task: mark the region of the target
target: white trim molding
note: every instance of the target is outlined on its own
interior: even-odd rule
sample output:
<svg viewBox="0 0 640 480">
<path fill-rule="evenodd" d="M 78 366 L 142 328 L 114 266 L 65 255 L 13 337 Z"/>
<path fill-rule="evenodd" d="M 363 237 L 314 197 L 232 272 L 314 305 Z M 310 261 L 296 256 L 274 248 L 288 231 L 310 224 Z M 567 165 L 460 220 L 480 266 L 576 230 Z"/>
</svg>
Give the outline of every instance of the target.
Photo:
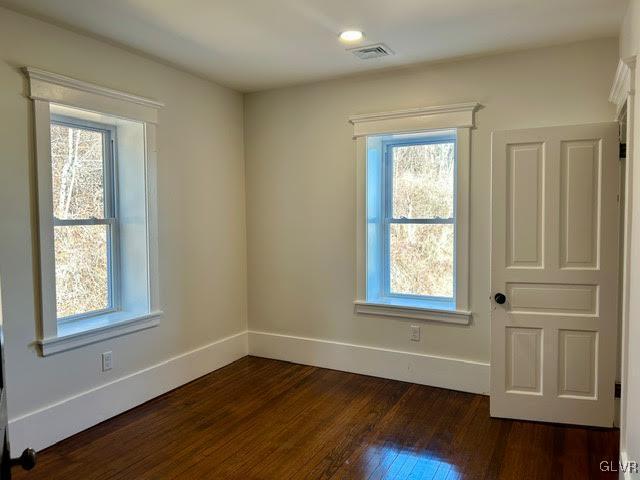
<svg viewBox="0 0 640 480">
<path fill-rule="evenodd" d="M 441 310 L 407 306 L 403 306 L 388 304 L 382 304 L 363 301 L 354 301 L 355 312 L 359 314 L 402 318 L 445 323 L 451 323 L 463 325 L 467 325 L 471 324 L 472 314 L 470 311 L 452 310 Z"/>
<path fill-rule="evenodd" d="M 618 65 L 613 84 L 610 91 L 609 100 L 610 102 L 615 104 L 617 109 L 616 114 L 616 121 L 628 97 L 634 93 L 634 87 L 631 82 L 632 72 L 636 63 L 636 56 L 624 59 L 620 59 Z"/>
<path fill-rule="evenodd" d="M 640 478 L 637 471 L 638 467 L 638 460 L 630 460 L 626 451 L 622 450 L 621 449 L 620 454 L 619 465 L 614 465 L 618 470 L 618 478 L 621 480 L 631 480 Z"/>
<path fill-rule="evenodd" d="M 625 193 L 623 219 L 623 242 L 621 251 L 622 259 L 622 281 L 620 289 L 622 293 L 621 310 L 621 382 L 623 386 L 619 406 L 620 443 L 621 457 L 626 462 L 627 439 L 629 426 L 629 420 L 627 415 L 628 405 L 628 393 L 625 387 L 628 383 L 629 375 L 629 361 L 630 341 L 629 336 L 631 315 L 630 314 L 630 300 L 633 294 L 632 289 L 631 275 L 632 267 L 631 262 L 633 241 L 632 240 L 632 224 L 634 197 L 637 193 L 632 186 L 635 174 L 635 153 L 637 149 L 635 145 L 638 136 L 634 133 L 637 129 L 635 125 L 636 119 L 636 77 L 637 55 L 620 59 L 611 90 L 609 100 L 616 105 L 616 121 L 620 121 L 621 115 L 626 115 L 626 138 L 627 146 L 626 151 L 627 157 L 624 163 L 626 183 L 624 189 Z M 624 104 L 628 107 L 623 111 Z"/>
<path fill-rule="evenodd" d="M 33 100 L 41 100 L 113 115 L 146 122 L 157 123 L 158 110 L 165 106 L 162 102 L 116 90 L 36 68 L 27 66 L 22 69 L 29 81 L 29 97 Z"/>
<path fill-rule="evenodd" d="M 171 358 L 108 383 L 51 404 L 39 410 L 22 415 L 9 421 L 10 442 L 13 456 L 17 456 L 24 449 L 28 447 L 39 450 L 154 398 L 242 358 L 248 354 L 248 343 L 247 332 L 243 331 Z"/>
<path fill-rule="evenodd" d="M 360 314 L 369 314 L 393 317 L 399 317 L 467 325 L 471 323 L 472 315 L 469 303 L 469 266 L 470 262 L 469 235 L 471 136 L 471 130 L 475 123 L 475 112 L 481 107 L 477 101 L 444 106 L 428 107 L 351 116 L 349 121 L 353 124 L 356 149 L 356 283 L 355 313 Z M 448 310 L 440 310 L 412 308 L 393 308 L 367 295 L 368 218 L 371 216 L 367 210 L 367 135 L 389 135 L 422 131 L 456 129 L 456 198 L 455 207 L 456 228 L 455 232 L 456 260 L 455 308 Z"/>
<path fill-rule="evenodd" d="M 404 351 L 312 338 L 257 331 L 242 331 L 150 366 L 89 390 L 58 401 L 37 410 L 10 419 L 9 426 L 12 453 L 15 457 L 25 448 L 43 449 L 55 443 L 233 362 L 247 355 L 269 358 L 366 375 L 486 395 L 489 389 L 490 365 L 484 362 Z"/>
<path fill-rule="evenodd" d="M 353 126 L 354 130 L 353 137 L 357 138 L 361 136 L 384 134 L 404 133 L 436 129 L 459 128 L 474 128 L 474 113 L 481 105 L 476 102 L 463 103 L 439 106 L 424 107 L 367 114 L 359 114 L 350 116 L 349 121 Z"/>
<path fill-rule="evenodd" d="M 105 319 L 103 315 L 95 317 L 95 322 L 90 318 L 77 323 L 73 322 L 58 326 L 58 335 L 51 338 L 37 339 L 37 343 L 40 347 L 42 355 L 45 356 L 76 348 L 93 343 L 154 327 L 158 325 L 163 314 L 163 311 L 155 311 L 147 314 L 131 315 L 114 313 L 112 319 Z"/>
<path fill-rule="evenodd" d="M 33 102 L 38 221 L 40 315 L 36 341 L 42 355 L 48 355 L 113 337 L 144 330 L 157 325 L 161 316 L 158 267 L 157 166 L 156 125 L 161 102 L 104 87 L 31 67 L 23 67 L 29 86 L 29 96 Z M 116 198 L 118 212 L 128 221 L 117 228 L 119 254 L 115 258 L 118 281 L 126 277 L 127 296 L 121 295 L 125 289 L 118 289 L 118 300 L 109 311 L 99 316 L 91 316 L 64 324 L 57 319 L 54 244 L 54 217 L 52 200 L 51 116 L 61 112 L 77 121 L 98 121 L 119 132 L 110 151 L 117 152 L 112 161 L 116 162 L 119 155 L 126 156 L 127 161 L 113 168 L 113 181 L 128 184 Z"/>
<path fill-rule="evenodd" d="M 249 330 L 249 351 L 251 355 L 281 360 L 366 375 L 480 394 L 488 394 L 489 389 L 490 367 L 488 363 L 412 352 L 401 351 L 320 339 Z"/>
</svg>

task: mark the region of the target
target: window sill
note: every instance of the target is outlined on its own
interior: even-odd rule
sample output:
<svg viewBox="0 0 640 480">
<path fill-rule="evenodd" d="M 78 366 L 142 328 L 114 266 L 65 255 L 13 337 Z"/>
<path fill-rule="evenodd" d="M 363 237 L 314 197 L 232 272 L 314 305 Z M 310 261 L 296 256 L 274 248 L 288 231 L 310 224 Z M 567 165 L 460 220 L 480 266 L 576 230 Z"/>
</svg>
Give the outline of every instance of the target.
<svg viewBox="0 0 640 480">
<path fill-rule="evenodd" d="M 50 355 L 105 340 L 111 338 L 132 333 L 157 326 L 163 313 L 161 310 L 144 314 L 127 312 L 115 312 L 58 324 L 58 336 L 42 339 L 37 341 L 43 356 Z"/>
<path fill-rule="evenodd" d="M 471 324 L 472 315 L 471 311 L 451 310 L 445 310 L 401 305 L 378 303 L 357 300 L 354 302 L 356 314 L 361 314 L 393 317 L 454 324 L 465 325 Z"/>
</svg>

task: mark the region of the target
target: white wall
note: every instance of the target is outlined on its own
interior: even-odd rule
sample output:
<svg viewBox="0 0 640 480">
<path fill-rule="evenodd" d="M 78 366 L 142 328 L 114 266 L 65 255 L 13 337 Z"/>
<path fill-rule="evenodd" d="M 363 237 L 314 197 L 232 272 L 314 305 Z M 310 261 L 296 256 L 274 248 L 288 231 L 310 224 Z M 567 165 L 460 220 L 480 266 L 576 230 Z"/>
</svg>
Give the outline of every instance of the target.
<svg viewBox="0 0 640 480">
<path fill-rule="evenodd" d="M 246 263 L 243 140 L 243 100 L 240 94 L 105 43 L 0 8 L 0 273 L 2 277 L 9 417 L 14 419 L 246 329 Z M 36 322 L 34 223 L 34 173 L 30 165 L 33 153 L 31 131 L 33 120 L 25 80 L 19 69 L 25 64 L 162 101 L 167 105 L 160 113 L 157 134 L 158 150 L 159 236 L 161 301 L 165 314 L 159 327 L 44 358 L 38 356 L 34 346 Z M 99 354 L 108 350 L 114 351 L 114 369 L 107 373 L 100 373 Z M 200 371 L 214 368 L 213 364 L 203 364 Z M 182 379 L 180 371 L 174 377 L 174 382 Z M 45 430 L 51 425 L 41 424 L 40 429 Z M 102 413 L 108 415 L 108 404 Z"/>
<path fill-rule="evenodd" d="M 640 290 L 640 169 L 639 165 L 640 155 L 640 80 L 637 73 L 640 65 L 636 64 L 636 70 L 634 111 L 635 119 L 632 133 L 627 142 L 632 144 L 632 176 L 629 180 L 632 201 L 630 207 L 631 228 L 630 249 L 629 291 L 630 291 L 628 311 L 629 321 L 627 335 L 627 359 L 622 361 L 628 366 L 623 385 L 623 394 L 626 398 L 626 412 L 623 412 L 624 423 L 621 427 L 621 452 L 629 460 L 640 461 L 640 350 L 638 342 L 640 338 L 640 298 L 637 294 Z M 640 55 L 640 0 L 631 0 L 623 24 L 620 39 L 620 57 L 625 59 L 634 56 Z"/>
<path fill-rule="evenodd" d="M 633 55 L 637 55 L 640 51 L 640 0 L 630 0 L 622 23 L 619 42 L 620 54 L 620 58 L 626 58 Z"/>
<path fill-rule="evenodd" d="M 252 94 L 245 98 L 245 131 L 247 204 L 250 330 L 322 339 L 397 350 L 485 362 L 490 358 L 489 292 L 490 136 L 492 130 L 612 121 L 616 110 L 607 100 L 618 57 L 617 39 L 606 39 L 548 48 L 416 67 Z M 477 127 L 472 134 L 471 181 L 471 308 L 475 316 L 471 327 L 424 323 L 421 343 L 409 342 L 409 322 L 389 318 L 356 316 L 353 312 L 355 269 L 355 147 L 347 117 L 352 114 L 463 102 L 479 101 L 483 106 L 476 116 Z"/>
</svg>

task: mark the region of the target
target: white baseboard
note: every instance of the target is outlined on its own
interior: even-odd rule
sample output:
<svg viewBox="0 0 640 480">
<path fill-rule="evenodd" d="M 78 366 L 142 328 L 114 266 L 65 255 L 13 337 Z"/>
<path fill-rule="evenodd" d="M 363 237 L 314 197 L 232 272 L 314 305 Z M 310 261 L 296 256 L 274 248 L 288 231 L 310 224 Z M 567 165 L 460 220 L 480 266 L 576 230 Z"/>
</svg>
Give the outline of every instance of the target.
<svg viewBox="0 0 640 480">
<path fill-rule="evenodd" d="M 245 331 L 219 340 L 87 391 L 10 420 L 9 427 L 12 454 L 17 457 L 24 448 L 31 447 L 40 450 L 228 364 L 248 354 L 338 370 L 469 392 L 485 394 L 489 391 L 490 364 L 479 362 L 316 339 L 253 331 Z"/>
<path fill-rule="evenodd" d="M 17 456 L 25 448 L 29 447 L 39 450 L 112 417 L 228 364 L 248 354 L 248 345 L 247 332 L 244 331 L 193 350 L 82 393 L 73 396 L 35 411 L 10 420 L 9 427 L 12 455 Z"/>
<path fill-rule="evenodd" d="M 249 351 L 251 355 L 282 360 L 338 370 L 468 392 L 486 394 L 490 391 L 490 367 L 487 363 L 401 351 L 309 338 L 255 331 L 249 331 Z"/>
</svg>

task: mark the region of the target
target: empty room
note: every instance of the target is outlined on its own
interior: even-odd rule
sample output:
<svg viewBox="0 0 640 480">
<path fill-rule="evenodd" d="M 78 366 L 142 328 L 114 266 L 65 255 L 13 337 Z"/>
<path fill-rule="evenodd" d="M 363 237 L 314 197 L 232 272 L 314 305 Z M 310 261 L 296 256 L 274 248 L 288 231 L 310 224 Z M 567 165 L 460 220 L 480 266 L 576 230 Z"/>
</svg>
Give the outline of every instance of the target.
<svg viewBox="0 0 640 480">
<path fill-rule="evenodd" d="M 640 0 L 0 0 L 0 480 L 157 480 L 202 479 L 273 480 L 640 479 L 640 166 Z"/>
</svg>

